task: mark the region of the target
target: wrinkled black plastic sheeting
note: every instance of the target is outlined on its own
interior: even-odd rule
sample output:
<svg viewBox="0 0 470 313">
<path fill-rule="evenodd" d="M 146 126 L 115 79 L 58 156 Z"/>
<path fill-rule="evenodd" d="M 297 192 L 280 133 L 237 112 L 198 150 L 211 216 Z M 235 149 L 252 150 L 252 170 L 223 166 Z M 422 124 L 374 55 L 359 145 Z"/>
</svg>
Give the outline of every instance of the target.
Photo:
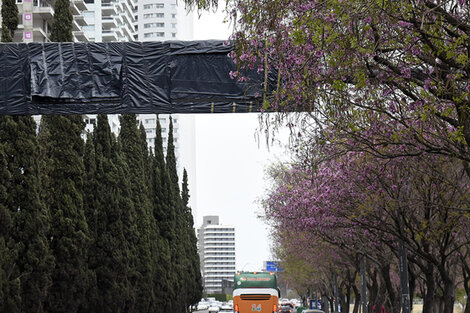
<svg viewBox="0 0 470 313">
<path fill-rule="evenodd" d="M 233 49 L 233 45 L 227 45 L 222 41 L 170 41 L 164 42 L 91 43 L 5 43 L 0 45 L 0 114 L 18 115 L 47 114 L 67 114 L 162 113 L 217 113 L 258 111 L 261 105 L 264 86 L 264 74 L 253 71 L 244 74 L 249 78 L 245 83 L 230 78 L 229 72 L 238 69 L 227 54 Z M 270 77 L 271 83 L 276 78 Z"/>
</svg>

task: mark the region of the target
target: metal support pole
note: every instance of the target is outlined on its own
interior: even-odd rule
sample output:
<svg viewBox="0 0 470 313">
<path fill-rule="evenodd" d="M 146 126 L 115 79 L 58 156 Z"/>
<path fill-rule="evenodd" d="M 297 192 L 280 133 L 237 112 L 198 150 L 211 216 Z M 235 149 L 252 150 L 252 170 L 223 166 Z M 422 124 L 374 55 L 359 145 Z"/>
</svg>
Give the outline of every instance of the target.
<svg viewBox="0 0 470 313">
<path fill-rule="evenodd" d="M 334 312 L 337 313 L 338 313 L 338 281 L 337 274 L 336 271 L 333 275 L 333 280 L 334 286 L 333 284 L 334 290 Z"/>
<path fill-rule="evenodd" d="M 408 269 L 407 260 L 407 250 L 404 244 L 403 240 L 400 240 L 399 253 L 399 263 L 400 277 L 400 281 L 401 301 L 402 313 L 411 313 L 410 297 L 409 286 Z M 400 227 L 403 232 L 404 230 L 404 225 L 403 216 L 400 216 Z"/>
<path fill-rule="evenodd" d="M 366 291 L 367 293 L 366 278 L 365 259 L 365 255 L 361 255 L 360 262 L 361 290 L 362 313 L 366 313 L 368 312 L 367 307 L 367 296 Z"/>
</svg>

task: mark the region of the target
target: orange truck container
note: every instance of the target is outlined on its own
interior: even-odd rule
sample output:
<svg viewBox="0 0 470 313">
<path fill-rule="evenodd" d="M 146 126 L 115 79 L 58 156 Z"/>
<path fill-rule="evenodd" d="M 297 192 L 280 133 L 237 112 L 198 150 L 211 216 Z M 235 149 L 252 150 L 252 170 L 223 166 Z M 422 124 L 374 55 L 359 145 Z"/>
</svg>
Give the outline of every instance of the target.
<svg viewBox="0 0 470 313">
<path fill-rule="evenodd" d="M 239 272 L 235 274 L 234 280 L 233 301 L 233 308 L 235 313 L 277 313 L 278 309 L 278 301 L 280 294 L 277 284 L 276 274 L 268 272 Z"/>
</svg>

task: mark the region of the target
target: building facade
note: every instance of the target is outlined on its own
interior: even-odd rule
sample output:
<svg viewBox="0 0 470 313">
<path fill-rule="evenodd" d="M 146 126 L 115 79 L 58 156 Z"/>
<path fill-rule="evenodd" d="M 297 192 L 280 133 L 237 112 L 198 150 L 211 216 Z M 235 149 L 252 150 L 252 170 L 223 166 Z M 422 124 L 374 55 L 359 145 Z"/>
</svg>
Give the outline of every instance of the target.
<svg viewBox="0 0 470 313">
<path fill-rule="evenodd" d="M 204 288 L 204 292 L 208 294 L 215 294 L 224 293 L 228 285 L 233 284 L 233 280 L 235 272 L 235 227 L 227 225 L 219 225 L 219 216 L 203 216 L 203 224 L 198 230 L 198 249 L 200 257 L 200 261 Z"/>
<path fill-rule="evenodd" d="M 15 31 L 14 42 L 50 42 L 51 27 L 54 14 L 54 10 L 53 5 L 55 1 L 51 0 L 16 0 L 19 17 L 18 29 Z M 84 0 L 70 0 L 70 6 L 73 17 L 73 37 L 74 41 L 86 42 L 88 39 L 85 35 L 82 29 L 86 24 L 83 14 L 87 9 L 87 7 Z M 1 15 L 0 17 L 0 26 L 1 24 Z M 3 2 L 0 0 L 0 4 Z"/>
<path fill-rule="evenodd" d="M 184 1 L 172 0 L 139 0 L 136 15 L 136 34 L 135 39 L 139 41 L 156 41 L 179 40 L 191 40 L 193 37 L 193 12 L 186 13 Z"/>
<path fill-rule="evenodd" d="M 88 8 L 87 11 L 83 11 L 83 17 L 87 24 L 82 29 L 84 33 L 90 41 L 97 42 L 126 42 L 135 40 L 135 13 L 138 7 L 137 0 L 85 0 Z"/>
</svg>

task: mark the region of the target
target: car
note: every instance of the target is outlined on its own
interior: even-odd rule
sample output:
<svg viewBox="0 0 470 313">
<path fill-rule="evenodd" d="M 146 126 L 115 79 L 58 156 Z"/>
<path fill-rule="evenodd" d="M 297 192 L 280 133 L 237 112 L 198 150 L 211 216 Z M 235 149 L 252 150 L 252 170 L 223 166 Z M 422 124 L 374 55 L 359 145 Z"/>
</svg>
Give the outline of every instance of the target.
<svg viewBox="0 0 470 313">
<path fill-rule="evenodd" d="M 293 309 L 291 305 L 282 305 L 284 306 L 280 306 L 278 310 L 278 313 L 292 313 L 293 311 Z"/>
<path fill-rule="evenodd" d="M 201 310 L 208 310 L 209 308 L 209 303 L 201 301 L 201 303 L 200 301 L 196 307 L 196 310 L 200 311 Z"/>
<path fill-rule="evenodd" d="M 220 311 L 220 307 L 217 305 L 212 304 L 208 309 L 208 312 L 211 313 L 218 313 Z"/>
<path fill-rule="evenodd" d="M 233 309 L 233 305 L 232 305 L 228 303 L 224 303 L 220 306 L 220 310 L 222 313 L 222 311 L 226 312 L 227 311 L 232 311 Z"/>
</svg>

